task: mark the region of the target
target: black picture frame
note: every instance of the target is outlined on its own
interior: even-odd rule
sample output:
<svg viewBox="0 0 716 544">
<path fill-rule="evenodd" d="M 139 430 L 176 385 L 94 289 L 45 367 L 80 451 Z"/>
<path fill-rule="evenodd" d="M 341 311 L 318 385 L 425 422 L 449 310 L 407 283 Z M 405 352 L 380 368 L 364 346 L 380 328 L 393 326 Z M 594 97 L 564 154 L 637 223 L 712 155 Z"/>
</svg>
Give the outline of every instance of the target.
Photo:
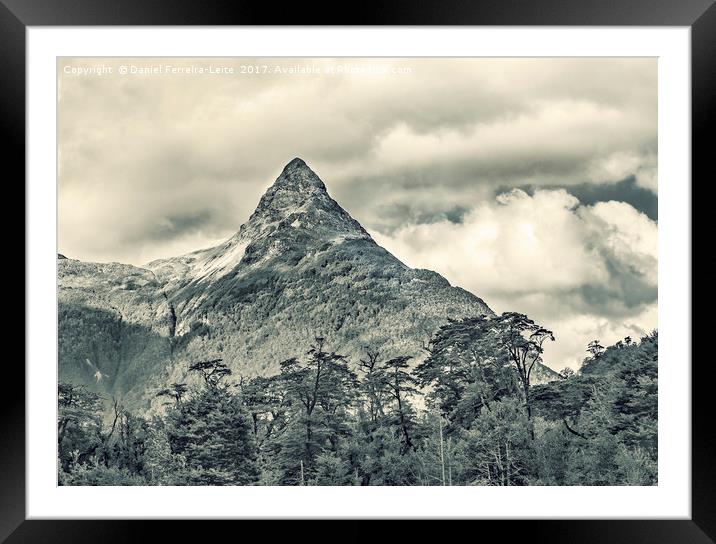
<svg viewBox="0 0 716 544">
<path fill-rule="evenodd" d="M 330 7 L 300 3 L 280 5 L 245 1 L 133 0 L 0 0 L 0 129 L 5 143 L 4 176 L 9 184 L 25 177 L 25 31 L 28 26 L 130 25 L 342 25 L 464 25 L 689 26 L 692 32 L 692 179 L 713 175 L 709 134 L 716 110 L 716 7 L 713 0 L 623 0 L 614 3 L 595 0 L 499 0 L 472 2 L 465 0 L 365 3 Z M 710 393 L 712 373 L 707 359 L 694 362 L 692 366 L 692 519 L 683 521 L 663 520 L 508 521 L 512 526 L 503 533 L 512 539 L 523 533 L 532 541 L 591 543 L 679 542 L 699 543 L 716 542 L 716 469 L 711 461 L 716 448 Z M 159 529 L 166 541 L 178 536 L 191 537 L 199 525 L 194 523 L 171 524 L 141 521 L 29 521 L 25 519 L 25 388 L 9 387 L 3 395 L 2 430 L 0 445 L 0 542 L 112 542 L 150 539 L 150 529 Z M 5 383 L 24 384 L 24 368 L 9 361 L 3 366 Z M 370 534 L 363 526 L 342 532 L 343 537 L 364 538 Z M 402 528 L 404 539 L 423 529 L 421 525 L 411 524 L 411 528 Z M 505 521 L 481 522 L 492 530 Z"/>
</svg>

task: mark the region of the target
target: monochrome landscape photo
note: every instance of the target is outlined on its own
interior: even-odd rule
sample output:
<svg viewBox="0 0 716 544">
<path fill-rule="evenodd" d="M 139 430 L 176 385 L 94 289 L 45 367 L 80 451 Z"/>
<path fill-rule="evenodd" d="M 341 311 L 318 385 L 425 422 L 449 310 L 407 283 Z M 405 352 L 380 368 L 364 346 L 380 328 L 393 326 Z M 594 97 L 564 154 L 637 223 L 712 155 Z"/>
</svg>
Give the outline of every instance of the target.
<svg viewBox="0 0 716 544">
<path fill-rule="evenodd" d="M 72 486 L 136 485 L 387 486 L 640 486 L 657 484 L 658 309 L 657 60 L 652 58 L 58 58 L 58 484 Z"/>
</svg>

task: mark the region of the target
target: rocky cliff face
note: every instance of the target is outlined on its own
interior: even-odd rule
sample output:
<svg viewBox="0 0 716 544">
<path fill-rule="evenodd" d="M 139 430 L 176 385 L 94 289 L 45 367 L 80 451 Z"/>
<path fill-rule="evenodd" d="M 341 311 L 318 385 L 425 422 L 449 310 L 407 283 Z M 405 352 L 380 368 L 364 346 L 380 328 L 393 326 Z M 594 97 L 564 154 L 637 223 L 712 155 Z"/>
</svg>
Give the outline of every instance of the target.
<svg viewBox="0 0 716 544">
<path fill-rule="evenodd" d="M 58 261 L 60 288 L 60 379 L 82 380 L 145 406 L 160 384 L 186 380 L 186 368 L 189 361 L 222 357 L 239 376 L 274 373 L 283 359 L 303 355 L 316 334 L 325 337 L 329 346 L 354 359 L 368 347 L 380 350 L 387 357 L 405 354 L 420 356 L 422 343 L 449 318 L 493 313 L 482 300 L 431 271 L 411 269 L 375 243 L 363 227 L 334 201 L 317 175 L 300 159 L 292 160 L 264 195 L 250 218 L 233 237 L 218 246 L 179 257 L 151 262 L 144 268 L 115 264 L 94 264 L 65 259 Z M 97 379 L 96 371 L 108 376 Z"/>
</svg>

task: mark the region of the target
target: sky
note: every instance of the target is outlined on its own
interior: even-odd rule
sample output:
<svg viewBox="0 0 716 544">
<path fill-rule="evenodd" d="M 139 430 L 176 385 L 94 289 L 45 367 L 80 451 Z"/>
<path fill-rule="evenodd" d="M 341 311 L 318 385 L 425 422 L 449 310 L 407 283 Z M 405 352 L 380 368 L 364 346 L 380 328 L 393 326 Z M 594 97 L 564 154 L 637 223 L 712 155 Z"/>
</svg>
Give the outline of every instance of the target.
<svg viewBox="0 0 716 544">
<path fill-rule="evenodd" d="M 386 248 L 411 267 L 430 268 L 485 300 L 495 312 L 520 311 L 554 331 L 557 341 L 547 347 L 544 360 L 555 369 L 578 367 L 592 338 L 608 345 L 628 335 L 637 338 L 657 327 L 657 60 L 652 58 L 336 59 L 93 59 L 59 59 L 58 65 L 59 252 L 85 261 L 116 261 L 138 265 L 213 245 L 231 236 L 250 215 L 261 196 L 292 158 L 301 156 L 325 183 L 330 194 Z"/>
</svg>

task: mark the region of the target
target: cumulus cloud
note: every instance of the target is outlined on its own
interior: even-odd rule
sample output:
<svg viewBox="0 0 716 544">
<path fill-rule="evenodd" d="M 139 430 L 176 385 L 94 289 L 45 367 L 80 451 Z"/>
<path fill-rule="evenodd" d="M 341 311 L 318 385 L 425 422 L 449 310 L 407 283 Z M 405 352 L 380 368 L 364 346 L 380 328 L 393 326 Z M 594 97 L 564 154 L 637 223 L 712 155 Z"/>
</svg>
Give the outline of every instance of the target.
<svg viewBox="0 0 716 544">
<path fill-rule="evenodd" d="M 617 182 L 633 176 L 638 186 L 657 192 L 657 172 L 656 155 L 651 152 L 640 155 L 633 152 L 618 151 L 603 157 L 599 157 L 590 164 L 588 174 L 590 180 L 597 183 L 604 183 Z"/>
<path fill-rule="evenodd" d="M 657 275 L 657 224 L 627 203 L 611 201 L 585 206 L 565 190 L 537 190 L 532 196 L 521 190 L 512 190 L 478 206 L 459 223 L 444 220 L 437 223 L 406 226 L 389 235 L 375 234 L 377 241 L 411 266 L 436 270 L 456 284 L 480 295 L 498 312 L 509 310 L 524 312 L 556 332 L 559 340 L 547 350 L 547 358 L 556 366 L 574 364 L 583 358 L 584 348 L 589 340 L 598 338 L 604 342 L 613 342 L 628 334 L 644 333 L 656 327 Z"/>
</svg>

